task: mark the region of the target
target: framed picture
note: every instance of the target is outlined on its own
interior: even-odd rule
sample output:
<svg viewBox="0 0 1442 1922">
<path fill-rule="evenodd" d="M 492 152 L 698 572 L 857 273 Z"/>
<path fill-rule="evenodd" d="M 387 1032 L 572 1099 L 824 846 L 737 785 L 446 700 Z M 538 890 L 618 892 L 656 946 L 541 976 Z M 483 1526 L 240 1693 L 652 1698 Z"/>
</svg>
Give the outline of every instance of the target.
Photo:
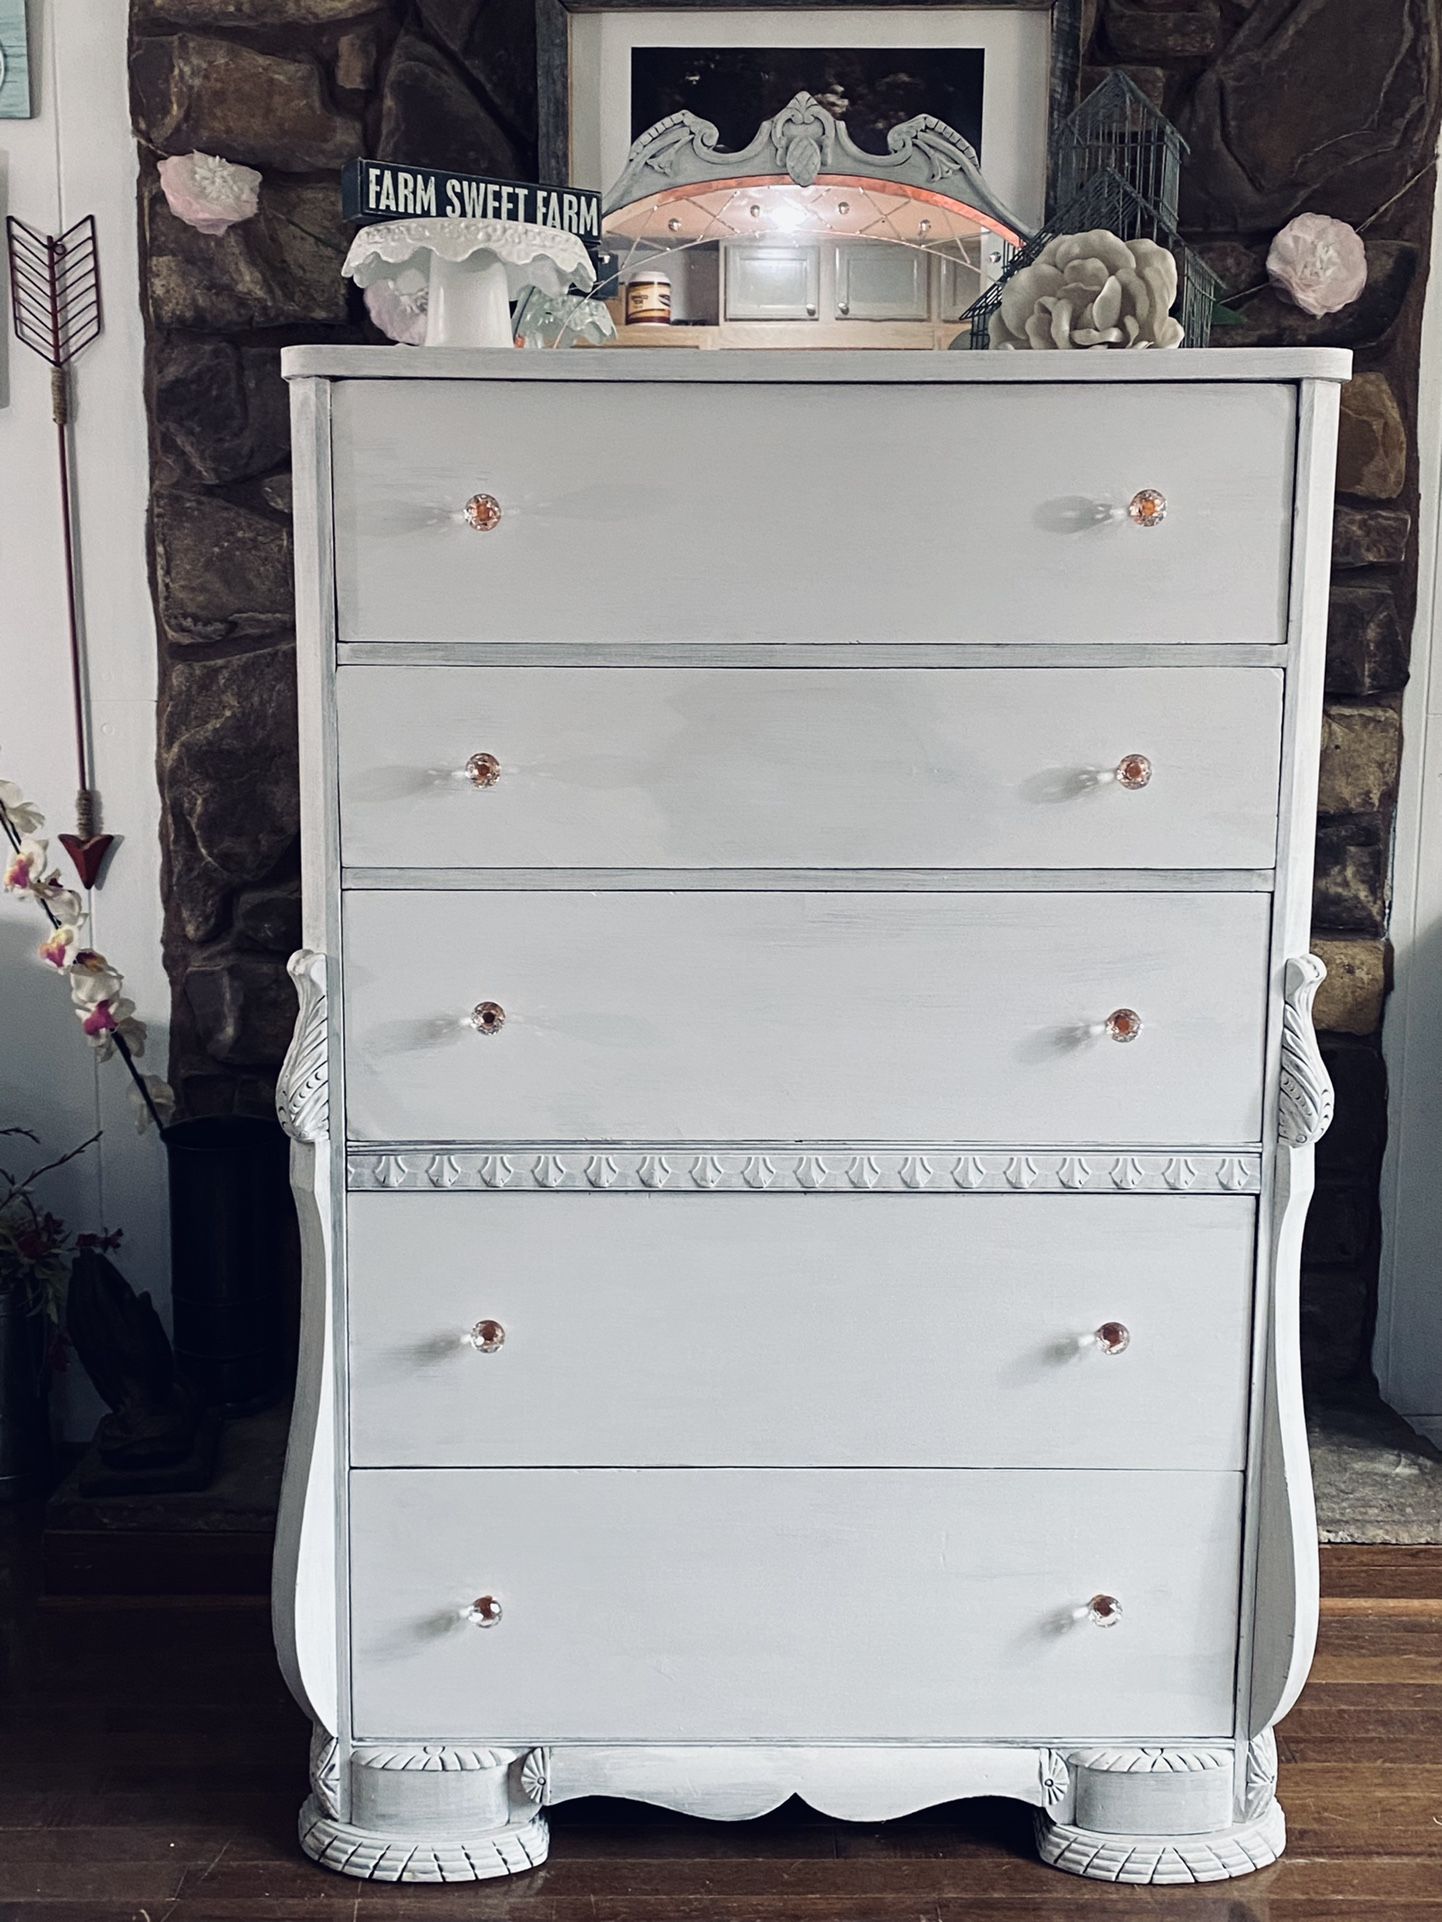
<svg viewBox="0 0 1442 1922">
<path fill-rule="evenodd" d="M 667 115 L 685 109 L 718 126 L 722 150 L 747 144 L 760 124 L 804 90 L 845 123 L 858 146 L 884 153 L 889 128 L 920 113 L 931 113 L 951 125 L 977 149 L 986 180 L 1027 225 L 1039 225 L 1046 211 L 1050 129 L 1077 104 L 1083 0 L 950 0 L 945 4 L 717 6 L 707 0 L 653 7 L 627 0 L 537 0 L 541 177 L 606 191 L 621 174 L 632 140 Z"/>
</svg>

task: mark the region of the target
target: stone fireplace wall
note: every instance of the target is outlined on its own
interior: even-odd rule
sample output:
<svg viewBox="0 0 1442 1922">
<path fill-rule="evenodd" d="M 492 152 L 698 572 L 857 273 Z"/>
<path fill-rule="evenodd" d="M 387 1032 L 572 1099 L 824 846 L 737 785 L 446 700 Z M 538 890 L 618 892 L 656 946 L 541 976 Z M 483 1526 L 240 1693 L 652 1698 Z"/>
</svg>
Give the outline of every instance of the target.
<svg viewBox="0 0 1442 1922">
<path fill-rule="evenodd" d="M 185 1114 L 270 1110 L 272 1083 L 294 1020 L 294 995 L 283 964 L 298 941 L 298 837 L 288 410 L 278 351 L 290 342 L 380 340 L 339 271 L 352 228 L 340 217 L 339 168 L 361 153 L 522 177 L 535 165 L 534 13 L 528 0 L 131 0 L 130 62 L 133 121 L 141 152 L 139 211 L 151 445 L 151 565 L 161 644 L 158 769 L 161 792 L 165 957 L 174 995 L 171 1076 Z M 260 213 L 221 237 L 204 236 L 170 215 L 156 177 L 157 159 L 198 149 L 261 169 Z"/>
<path fill-rule="evenodd" d="M 520 0 L 132 0 L 132 97 L 143 162 L 139 208 L 152 428 L 152 569 L 162 642 L 160 744 L 167 963 L 175 996 L 173 1078 L 188 1113 L 266 1108 L 294 1009 L 282 963 L 296 939 L 298 883 L 287 423 L 277 350 L 292 341 L 376 339 L 338 274 L 349 232 L 339 215 L 338 168 L 358 152 L 526 178 L 535 164 L 534 7 Z M 1387 981 L 1388 877 L 1400 747 L 1400 701 L 1416 594 L 1416 412 L 1420 322 L 1427 265 L 1439 105 L 1439 0 L 1088 0 L 1084 89 L 1119 65 L 1178 123 L 1192 148 L 1184 174 L 1184 226 L 1240 301 L 1241 325 L 1216 330 L 1215 345 L 1339 344 L 1354 348 L 1359 376 L 1344 394 L 1318 841 L 1316 944 L 1331 972 L 1317 1010 L 1339 1099 L 1307 1236 L 1304 1309 L 1307 1364 L 1314 1387 L 1365 1376 L 1374 1310 L 1385 1086 L 1378 1032 Z M 1298 211 L 1329 213 L 1366 227 L 1370 279 L 1360 301 L 1336 316 L 1313 320 L 1258 286 L 1270 236 Z M 260 216 L 216 240 L 171 218 L 156 184 L 155 159 L 198 147 L 263 170 Z"/>
</svg>

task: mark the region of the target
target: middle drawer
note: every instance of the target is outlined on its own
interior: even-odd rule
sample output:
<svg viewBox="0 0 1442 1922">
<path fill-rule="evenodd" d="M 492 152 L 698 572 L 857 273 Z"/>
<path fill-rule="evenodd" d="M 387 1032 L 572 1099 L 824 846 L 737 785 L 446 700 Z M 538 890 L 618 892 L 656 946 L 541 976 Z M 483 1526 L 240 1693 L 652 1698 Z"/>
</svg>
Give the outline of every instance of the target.
<svg viewBox="0 0 1442 1922">
<path fill-rule="evenodd" d="M 360 1467 L 1057 1467 L 1237 1470 L 1243 1460 L 1255 1202 L 1238 1196 L 591 1194 L 354 1194 L 348 1199 L 351 1462 Z"/>
<path fill-rule="evenodd" d="M 343 861 L 354 867 L 916 867 L 1167 868 L 1268 867 L 1274 862 L 1282 674 L 1260 667 L 866 669 L 387 667 L 345 666 L 337 677 Z"/>
<path fill-rule="evenodd" d="M 344 897 L 346 1115 L 351 1140 L 405 1142 L 601 1141 L 1240 1145 L 1260 1138 L 1270 895 L 1260 893 L 536 890 L 351 891 Z"/>
</svg>

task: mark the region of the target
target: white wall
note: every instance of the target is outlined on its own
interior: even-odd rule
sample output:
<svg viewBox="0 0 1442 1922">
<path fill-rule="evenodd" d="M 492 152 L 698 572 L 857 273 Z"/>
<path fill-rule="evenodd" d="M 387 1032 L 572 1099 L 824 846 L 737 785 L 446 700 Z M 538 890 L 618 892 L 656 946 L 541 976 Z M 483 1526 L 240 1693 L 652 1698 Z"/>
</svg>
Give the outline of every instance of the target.
<svg viewBox="0 0 1442 1922">
<path fill-rule="evenodd" d="M 0 210 L 54 233 L 89 211 L 96 215 L 106 325 L 75 366 L 74 463 L 96 777 L 106 830 L 119 837 L 92 901 L 91 939 L 118 965 L 151 1035 L 145 1066 L 166 1073 L 168 990 L 160 959 L 158 796 L 154 769 L 156 646 L 144 551 L 147 469 L 136 237 L 136 158 L 127 111 L 125 0 L 31 0 L 32 120 L 0 120 Z M 164 1150 L 153 1131 L 137 1136 L 121 1063 L 94 1064 L 62 983 L 33 955 L 45 924 L 32 903 L 0 895 L 0 1125 L 29 1125 L 55 1154 L 102 1127 L 102 1142 L 48 1185 L 47 1202 L 74 1227 L 123 1229 L 121 1264 L 130 1281 L 164 1305 L 169 1295 Z M 9 333 L 7 284 L 5 340 L 0 347 L 0 775 L 16 780 L 48 816 L 47 833 L 69 830 L 75 784 L 55 447 L 47 367 Z M 68 1433 L 86 1436 L 102 1407 L 74 1366 L 60 1394 Z"/>
<path fill-rule="evenodd" d="M 1418 601 L 1408 685 L 1403 704 L 1403 750 L 1396 837 L 1391 933 L 1395 955 L 1395 989 L 1388 1003 L 1383 1040 L 1389 1076 L 1389 1139 L 1382 1191 L 1383 1244 L 1374 1364 L 1383 1394 L 1415 1427 L 1442 1446 L 1442 199 L 1434 205 L 1431 264 L 1422 337 L 1418 432 L 1420 480 Z"/>
</svg>

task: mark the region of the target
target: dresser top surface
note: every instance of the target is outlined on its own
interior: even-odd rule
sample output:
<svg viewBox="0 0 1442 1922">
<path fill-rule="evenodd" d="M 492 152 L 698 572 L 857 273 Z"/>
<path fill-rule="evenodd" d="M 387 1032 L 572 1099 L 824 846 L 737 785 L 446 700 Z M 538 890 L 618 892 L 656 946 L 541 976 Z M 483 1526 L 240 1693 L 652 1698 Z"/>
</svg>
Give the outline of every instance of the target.
<svg viewBox="0 0 1442 1922">
<path fill-rule="evenodd" d="M 868 349 L 684 350 L 664 347 L 560 352 L 317 345 L 285 348 L 281 364 L 286 378 L 703 382 L 843 382 L 917 384 L 1041 384 L 1340 381 L 1350 378 L 1352 357 L 1347 349 L 1185 349 L 1151 352 L 990 353 Z"/>
</svg>

